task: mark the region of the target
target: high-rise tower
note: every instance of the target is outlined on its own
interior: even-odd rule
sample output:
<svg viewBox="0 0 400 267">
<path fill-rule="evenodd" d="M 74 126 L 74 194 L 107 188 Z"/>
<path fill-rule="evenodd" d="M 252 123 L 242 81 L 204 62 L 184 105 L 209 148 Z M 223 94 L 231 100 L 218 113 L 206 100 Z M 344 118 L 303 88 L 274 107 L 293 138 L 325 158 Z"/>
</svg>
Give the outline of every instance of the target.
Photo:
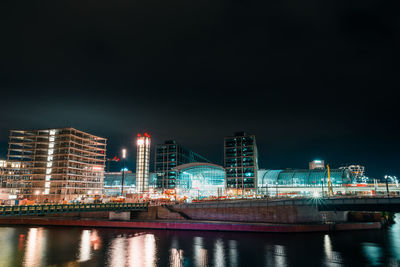
<svg viewBox="0 0 400 267">
<path fill-rule="evenodd" d="M 226 185 L 229 193 L 234 194 L 240 194 L 242 195 L 250 193 L 255 193 L 257 189 L 258 156 L 255 135 L 250 135 L 244 132 L 237 132 L 232 136 L 224 138 L 224 165 L 226 172 Z"/>
<path fill-rule="evenodd" d="M 149 175 L 150 153 L 150 136 L 145 132 L 144 135 L 138 134 L 137 143 L 137 153 L 136 176 L 136 185 L 137 193 L 141 193 L 149 191 Z"/>
</svg>

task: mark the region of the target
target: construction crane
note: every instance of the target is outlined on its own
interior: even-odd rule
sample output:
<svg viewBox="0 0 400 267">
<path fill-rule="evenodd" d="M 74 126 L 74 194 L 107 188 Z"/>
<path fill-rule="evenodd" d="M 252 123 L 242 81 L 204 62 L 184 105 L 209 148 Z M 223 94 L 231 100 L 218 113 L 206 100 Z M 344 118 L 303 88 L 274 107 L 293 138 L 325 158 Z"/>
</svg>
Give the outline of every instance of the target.
<svg viewBox="0 0 400 267">
<path fill-rule="evenodd" d="M 327 164 L 327 168 L 328 180 L 328 192 L 329 194 L 327 195 L 332 196 L 333 194 L 332 186 L 330 176 L 330 171 L 329 164 Z"/>
<path fill-rule="evenodd" d="M 108 158 L 107 161 L 107 170 L 109 173 L 110 169 L 110 162 L 118 162 L 121 160 L 116 156 L 112 157 L 114 158 Z"/>
</svg>

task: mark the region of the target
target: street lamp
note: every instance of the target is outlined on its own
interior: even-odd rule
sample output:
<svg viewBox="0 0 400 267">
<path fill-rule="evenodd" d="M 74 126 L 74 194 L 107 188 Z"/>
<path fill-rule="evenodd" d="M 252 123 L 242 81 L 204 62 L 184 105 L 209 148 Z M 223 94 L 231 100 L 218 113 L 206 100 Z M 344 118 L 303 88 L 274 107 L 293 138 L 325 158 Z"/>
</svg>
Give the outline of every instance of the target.
<svg viewBox="0 0 400 267">
<path fill-rule="evenodd" d="M 124 183 L 125 167 L 125 163 L 126 153 L 126 149 L 122 149 L 123 166 L 122 173 L 121 188 L 121 198 L 123 195 L 123 189 Z"/>
<path fill-rule="evenodd" d="M 276 180 L 276 197 L 278 197 L 278 182 Z"/>
<path fill-rule="evenodd" d="M 388 176 L 386 175 L 384 176 L 386 185 L 387 197 L 389 197 L 389 193 L 388 180 Z"/>
<path fill-rule="evenodd" d="M 324 180 L 322 177 L 321 179 L 322 192 L 321 196 L 324 197 Z"/>
</svg>

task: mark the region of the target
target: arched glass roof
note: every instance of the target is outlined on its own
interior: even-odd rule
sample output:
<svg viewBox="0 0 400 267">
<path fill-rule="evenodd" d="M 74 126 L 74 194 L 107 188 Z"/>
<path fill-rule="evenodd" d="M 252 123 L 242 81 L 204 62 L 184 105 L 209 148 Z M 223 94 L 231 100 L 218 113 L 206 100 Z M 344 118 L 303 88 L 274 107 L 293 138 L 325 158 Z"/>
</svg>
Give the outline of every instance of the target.
<svg viewBox="0 0 400 267">
<path fill-rule="evenodd" d="M 176 188 L 179 195 L 184 195 L 194 197 L 207 197 L 212 195 L 216 197 L 219 193 L 222 194 L 225 186 L 225 173 L 224 168 L 218 165 L 213 164 L 209 163 L 190 163 L 188 164 L 180 165 L 173 169 L 178 172 L 177 179 L 177 183 Z"/>
<path fill-rule="evenodd" d="M 261 187 L 268 185 L 274 185 L 278 182 L 278 185 L 297 186 L 319 186 L 323 184 L 321 183 L 327 184 L 328 180 L 328 174 L 326 169 L 316 169 L 312 170 L 304 169 L 293 169 L 288 170 L 259 170 L 258 177 L 258 186 Z M 330 173 L 331 183 L 335 185 L 352 183 L 354 177 L 352 173 L 347 170 L 343 169 L 330 169 Z"/>
</svg>

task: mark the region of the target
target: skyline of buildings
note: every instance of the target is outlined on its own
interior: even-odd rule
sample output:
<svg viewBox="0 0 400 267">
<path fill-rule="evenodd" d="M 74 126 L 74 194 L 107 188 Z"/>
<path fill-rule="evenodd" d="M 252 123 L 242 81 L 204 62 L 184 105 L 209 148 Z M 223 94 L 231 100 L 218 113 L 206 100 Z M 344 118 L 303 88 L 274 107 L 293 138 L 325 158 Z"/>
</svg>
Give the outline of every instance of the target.
<svg viewBox="0 0 400 267">
<path fill-rule="evenodd" d="M 149 133 L 138 134 L 136 141 L 137 150 L 136 165 L 136 171 L 125 170 L 124 193 L 147 193 L 151 187 L 162 192 L 171 189 L 175 189 L 181 193 L 185 192 L 190 195 L 206 196 L 225 193 L 237 195 L 250 195 L 256 193 L 268 193 L 271 186 L 325 186 L 327 173 L 324 160 L 314 160 L 309 163 L 309 169 L 287 169 L 283 170 L 259 169 L 258 162 L 258 152 L 255 135 L 244 132 L 237 132 L 232 136 L 224 137 L 224 161 L 223 165 L 212 163 L 208 159 L 172 140 L 167 140 L 162 144 L 155 145 L 154 156 L 151 152 L 151 139 Z M 77 196 L 94 194 L 100 195 L 104 192 L 114 195 L 121 194 L 122 172 L 111 172 L 105 173 L 107 139 L 89 134 L 72 128 L 59 128 L 55 129 L 29 130 L 10 130 L 9 150 L 7 160 L 0 160 L 0 187 L 9 188 L 12 194 L 29 197 L 57 199 L 71 199 Z M 353 180 L 364 176 L 364 167 L 359 165 L 353 165 L 331 170 L 332 182 L 336 184 L 350 184 Z M 150 160 L 154 157 L 154 171 L 150 172 Z M 119 162 L 118 158 L 114 156 L 113 161 Z"/>
</svg>

